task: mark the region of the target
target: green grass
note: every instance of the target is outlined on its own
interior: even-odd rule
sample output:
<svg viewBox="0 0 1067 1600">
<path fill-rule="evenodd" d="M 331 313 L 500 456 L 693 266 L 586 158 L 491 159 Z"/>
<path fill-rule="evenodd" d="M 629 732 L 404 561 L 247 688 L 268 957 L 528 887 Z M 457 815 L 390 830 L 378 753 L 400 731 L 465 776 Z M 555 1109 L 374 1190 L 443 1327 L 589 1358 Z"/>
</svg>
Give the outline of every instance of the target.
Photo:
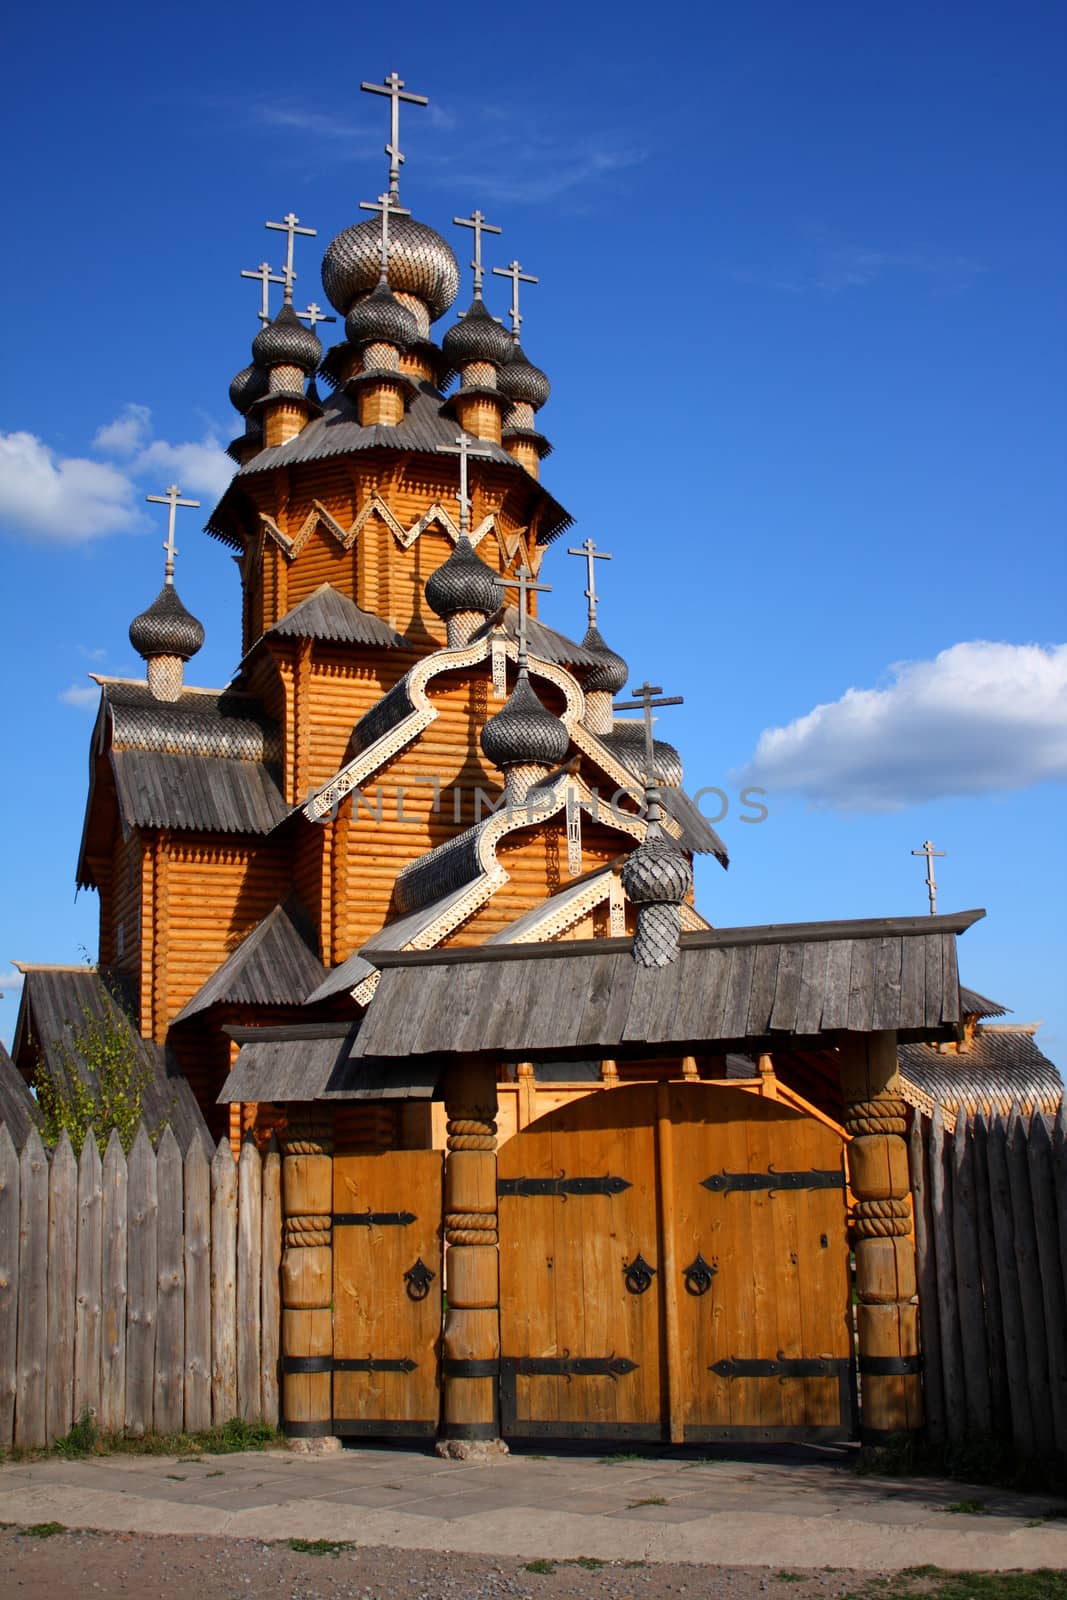
<svg viewBox="0 0 1067 1600">
<path fill-rule="evenodd" d="M 793 1583 L 805 1581 L 805 1574 L 788 1570 L 783 1570 L 776 1573 L 775 1577 L 778 1582 L 785 1583 Z"/>
<path fill-rule="evenodd" d="M 941 1509 L 947 1514 L 985 1514 L 987 1510 L 985 1502 L 973 1499 L 964 1499 L 949 1504 Z"/>
<path fill-rule="evenodd" d="M 574 1558 L 558 1560 L 539 1558 L 526 1564 L 524 1570 L 541 1575 L 549 1575 L 555 1573 L 560 1566 L 572 1566 L 591 1571 L 599 1571 L 612 1564 L 604 1559 L 585 1556 Z M 642 1566 L 646 1563 L 640 1561 L 621 1563 L 627 1567 Z"/>
<path fill-rule="evenodd" d="M 636 1462 L 642 1462 L 647 1459 L 643 1454 L 636 1452 L 620 1452 L 600 1459 L 600 1464 L 624 1464 Z"/>
<path fill-rule="evenodd" d="M 48 1538 L 67 1531 L 64 1525 L 56 1521 L 50 1521 L 24 1527 L 20 1530 L 24 1535 L 37 1538 Z"/>
<path fill-rule="evenodd" d="M 524 1565 L 527 1572 L 543 1575 L 548 1575 L 556 1572 L 556 1563 L 544 1558 L 538 1558 Z"/>
<path fill-rule="evenodd" d="M 115 1454 L 175 1456 L 187 1460 L 196 1460 L 205 1455 L 217 1455 L 264 1449 L 285 1444 L 284 1436 L 275 1428 L 266 1423 L 250 1423 L 236 1418 L 202 1433 L 146 1434 L 139 1437 L 100 1432 L 89 1413 L 85 1412 L 65 1436 L 46 1449 L 15 1449 L 0 1452 L 0 1462 L 34 1460 L 50 1457 L 74 1459 Z"/>
<path fill-rule="evenodd" d="M 627 1509 L 633 1509 L 646 1506 L 665 1506 L 668 1502 L 664 1497 L 656 1496 L 651 1496 L 630 1503 Z"/>
<path fill-rule="evenodd" d="M 1067 1571 L 1048 1569 L 1002 1572 L 948 1572 L 937 1568 L 923 1567 L 903 1571 L 887 1578 L 875 1580 L 847 1596 L 845 1600 L 1067 1600 Z"/>
<path fill-rule="evenodd" d="M 337 1556 L 343 1551 L 355 1548 L 354 1544 L 350 1541 L 337 1541 L 325 1539 L 310 1540 L 299 1538 L 291 1538 L 284 1542 L 289 1549 L 297 1553 Z"/>
</svg>

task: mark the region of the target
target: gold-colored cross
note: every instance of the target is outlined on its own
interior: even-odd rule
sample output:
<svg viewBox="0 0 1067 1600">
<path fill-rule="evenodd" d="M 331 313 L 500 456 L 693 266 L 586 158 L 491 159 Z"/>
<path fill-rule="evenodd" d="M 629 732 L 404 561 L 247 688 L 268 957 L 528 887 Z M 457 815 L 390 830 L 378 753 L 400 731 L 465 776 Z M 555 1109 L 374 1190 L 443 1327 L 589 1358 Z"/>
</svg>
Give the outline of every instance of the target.
<svg viewBox="0 0 1067 1600">
<path fill-rule="evenodd" d="M 910 852 L 913 856 L 926 858 L 927 868 L 926 884 L 928 891 L 930 915 L 936 915 L 936 900 L 937 888 L 934 863 L 934 858 L 943 858 L 947 857 L 947 852 L 936 850 L 932 842 L 928 839 L 920 849 Z"/>
<path fill-rule="evenodd" d="M 390 140 L 385 147 L 385 153 L 390 157 L 390 199 L 399 202 L 398 184 L 400 168 L 405 159 L 399 147 L 399 106 L 401 102 L 424 106 L 429 104 L 427 97 L 404 91 L 404 82 L 394 70 L 384 80 L 382 85 L 364 81 L 360 86 L 363 91 L 387 96 L 391 103 Z"/>
<path fill-rule="evenodd" d="M 168 536 L 163 546 L 167 554 L 165 568 L 165 584 L 173 585 L 175 556 L 178 552 L 174 541 L 175 531 L 176 511 L 178 507 L 199 508 L 200 502 L 182 497 L 181 492 L 177 485 L 171 485 L 163 495 L 146 495 L 146 502 L 165 504 L 169 507 Z"/>
<path fill-rule="evenodd" d="M 585 557 L 587 565 L 587 588 L 584 592 L 588 602 L 588 622 L 590 627 L 596 626 L 598 597 L 595 586 L 595 559 L 612 560 L 611 554 L 598 550 L 592 538 L 587 538 L 579 548 L 568 548 L 567 553 L 573 556 Z"/>
</svg>

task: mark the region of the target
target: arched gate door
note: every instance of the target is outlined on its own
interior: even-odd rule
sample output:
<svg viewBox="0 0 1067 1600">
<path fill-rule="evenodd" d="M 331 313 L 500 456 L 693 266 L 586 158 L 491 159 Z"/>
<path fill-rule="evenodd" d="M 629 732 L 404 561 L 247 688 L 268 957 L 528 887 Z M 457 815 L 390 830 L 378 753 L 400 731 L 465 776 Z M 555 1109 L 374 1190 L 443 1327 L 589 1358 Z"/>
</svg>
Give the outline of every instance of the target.
<svg viewBox="0 0 1067 1600">
<path fill-rule="evenodd" d="M 504 1436 L 659 1439 L 675 1441 L 828 1439 L 848 1437 L 853 1427 L 853 1372 L 843 1142 L 832 1129 L 773 1100 L 716 1085 L 642 1084 L 592 1095 L 541 1118 L 502 1147 L 498 1164 L 501 1334 L 501 1423 Z"/>
</svg>

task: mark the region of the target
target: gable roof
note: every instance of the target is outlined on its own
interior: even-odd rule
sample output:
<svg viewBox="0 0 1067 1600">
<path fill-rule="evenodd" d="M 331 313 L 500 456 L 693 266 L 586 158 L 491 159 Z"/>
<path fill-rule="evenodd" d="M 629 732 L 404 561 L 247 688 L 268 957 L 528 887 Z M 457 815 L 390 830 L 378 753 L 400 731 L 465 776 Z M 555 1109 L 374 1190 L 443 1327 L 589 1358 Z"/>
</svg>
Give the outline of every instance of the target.
<svg viewBox="0 0 1067 1600">
<path fill-rule="evenodd" d="M 983 1018 L 1007 1015 L 1009 1009 L 1000 1004 L 961 984 L 960 991 L 961 1014 L 977 1018 Z"/>
<path fill-rule="evenodd" d="M 175 1023 L 183 1022 L 217 1004 L 280 1005 L 302 1005 L 309 993 L 321 984 L 327 972 L 311 948 L 311 936 L 300 930 L 305 918 L 277 905 L 242 941 L 174 1018 Z"/>
<path fill-rule="evenodd" d="M 33 1127 L 40 1125 L 41 1117 L 38 1105 L 4 1045 L 0 1042 L 0 1123 L 6 1124 L 16 1149 L 20 1150 Z"/>
<path fill-rule="evenodd" d="M 278 637 L 375 646 L 386 648 L 410 648 L 410 643 L 378 617 L 362 609 L 350 598 L 328 583 L 323 584 L 266 630 L 264 637 Z"/>
</svg>

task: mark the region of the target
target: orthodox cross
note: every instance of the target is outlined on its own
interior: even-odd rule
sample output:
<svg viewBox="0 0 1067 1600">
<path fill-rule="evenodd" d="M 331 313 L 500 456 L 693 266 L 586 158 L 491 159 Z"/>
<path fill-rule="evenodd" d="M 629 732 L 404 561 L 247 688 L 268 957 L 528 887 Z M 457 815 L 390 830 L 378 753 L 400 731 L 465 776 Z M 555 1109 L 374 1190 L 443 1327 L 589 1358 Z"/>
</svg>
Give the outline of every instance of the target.
<svg viewBox="0 0 1067 1600">
<path fill-rule="evenodd" d="M 927 864 L 927 873 L 926 882 L 929 899 L 930 915 L 936 915 L 936 898 L 937 888 L 934 863 L 934 858 L 944 858 L 948 853 L 936 850 L 932 842 L 928 839 L 924 844 L 922 848 L 911 852 L 914 857 L 925 856 Z"/>
<path fill-rule="evenodd" d="M 492 273 L 512 280 L 512 303 L 509 311 L 512 321 L 512 336 L 518 342 L 522 319 L 519 309 L 519 282 L 537 284 L 540 280 L 535 276 L 523 273 L 517 260 L 513 260 L 507 268 L 493 267 Z"/>
<path fill-rule="evenodd" d="M 661 686 L 652 686 L 647 680 L 639 688 L 630 690 L 635 698 L 629 702 L 616 702 L 616 710 L 642 709 L 644 720 L 646 772 L 646 782 L 650 788 L 655 785 L 654 747 L 653 740 L 653 708 L 684 704 L 684 697 L 664 697 Z"/>
<path fill-rule="evenodd" d="M 404 82 L 394 70 L 385 78 L 383 86 L 365 81 L 360 86 L 363 91 L 387 96 L 391 102 L 390 142 L 385 146 L 385 153 L 390 157 L 390 198 L 395 202 L 399 201 L 398 185 L 400 168 L 405 159 L 399 147 L 399 106 L 401 101 L 426 107 L 428 98 L 404 91 Z"/>
<path fill-rule="evenodd" d="M 380 195 L 377 202 L 360 202 L 358 208 L 381 213 L 380 272 L 383 282 L 388 280 L 388 261 L 390 252 L 389 229 L 389 216 L 403 217 L 412 215 L 410 211 L 401 207 L 394 193 Z"/>
<path fill-rule="evenodd" d="M 454 217 L 453 224 L 472 229 L 474 234 L 474 258 L 471 264 L 474 275 L 474 293 L 476 298 L 481 298 L 484 273 L 481 242 L 483 233 L 487 233 L 500 236 L 502 232 L 501 228 L 487 223 L 482 212 L 477 208 L 469 218 Z"/>
<path fill-rule="evenodd" d="M 165 584 L 173 586 L 174 568 L 174 559 L 178 551 L 174 542 L 175 532 L 176 511 L 178 507 L 198 508 L 201 502 L 182 498 L 180 489 L 175 485 L 171 485 L 163 495 L 146 495 L 146 502 L 165 504 L 169 506 L 168 536 L 163 546 L 167 554 L 165 568 Z"/>
<path fill-rule="evenodd" d="M 270 321 L 269 299 L 269 285 L 273 283 L 282 284 L 286 281 L 284 275 L 273 275 L 268 263 L 262 262 L 257 270 L 242 269 L 240 274 L 243 278 L 258 279 L 262 285 L 261 307 L 258 314 L 261 323 L 265 324 Z"/>
<path fill-rule="evenodd" d="M 551 592 L 551 586 L 537 584 L 532 572 L 524 565 L 518 571 L 514 577 L 502 576 L 502 582 L 505 588 L 517 588 L 519 592 L 518 621 L 518 668 L 521 674 L 527 670 L 527 645 L 528 599 L 529 594 L 535 592 Z"/>
<path fill-rule="evenodd" d="M 588 602 L 588 622 L 590 627 L 595 627 L 597 619 L 597 609 L 598 597 L 595 586 L 595 559 L 612 559 L 611 554 L 598 550 L 592 538 L 587 538 L 579 548 L 568 548 L 567 554 L 584 557 L 587 563 L 587 577 L 588 587 L 584 592 Z"/>
<path fill-rule="evenodd" d="M 338 320 L 336 316 L 322 313 L 321 309 L 316 302 L 310 302 L 306 310 L 296 312 L 299 319 L 308 321 L 312 332 L 318 323 L 334 323 Z"/>
<path fill-rule="evenodd" d="M 267 221 L 265 225 L 268 229 L 287 233 L 286 267 L 283 269 L 284 287 L 284 301 L 288 306 L 292 301 L 292 290 L 296 275 L 294 268 L 294 244 L 296 235 L 315 237 L 317 230 L 299 226 L 297 217 L 290 211 L 281 222 Z"/>
<path fill-rule="evenodd" d="M 458 496 L 460 511 L 460 535 L 469 534 L 471 504 L 469 495 L 468 478 L 468 461 L 473 458 L 492 458 L 491 450 L 473 448 L 470 436 L 464 432 L 457 435 L 455 446 L 440 446 L 442 452 L 459 455 L 460 471 L 460 479 Z"/>
</svg>

